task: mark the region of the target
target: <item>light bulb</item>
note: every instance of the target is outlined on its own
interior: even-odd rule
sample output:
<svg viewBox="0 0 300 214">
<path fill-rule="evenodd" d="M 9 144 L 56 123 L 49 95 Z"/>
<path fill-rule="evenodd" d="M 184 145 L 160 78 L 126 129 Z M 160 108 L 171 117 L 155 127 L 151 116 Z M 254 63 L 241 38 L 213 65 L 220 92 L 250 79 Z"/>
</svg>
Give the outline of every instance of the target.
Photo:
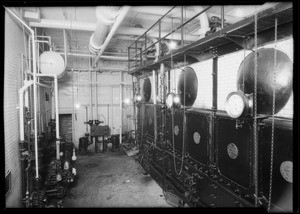
<svg viewBox="0 0 300 214">
<path fill-rule="evenodd" d="M 78 103 L 76 103 L 75 106 L 75 108 L 79 109 L 80 108 L 80 104 Z"/>
<path fill-rule="evenodd" d="M 125 104 L 129 104 L 130 103 L 130 99 L 128 98 L 127 97 L 124 101 Z"/>
<path fill-rule="evenodd" d="M 172 49 L 176 49 L 177 45 L 177 43 L 173 41 L 172 40 L 169 44 L 169 48 Z"/>
</svg>

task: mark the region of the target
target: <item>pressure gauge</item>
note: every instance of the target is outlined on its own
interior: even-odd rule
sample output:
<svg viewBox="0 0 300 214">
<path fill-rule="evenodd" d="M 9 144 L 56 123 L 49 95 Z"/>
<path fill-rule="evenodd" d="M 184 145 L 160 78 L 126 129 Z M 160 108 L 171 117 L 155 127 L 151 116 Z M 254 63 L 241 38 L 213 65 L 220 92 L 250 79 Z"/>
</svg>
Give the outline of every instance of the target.
<svg viewBox="0 0 300 214">
<path fill-rule="evenodd" d="M 249 95 L 247 95 L 239 91 L 237 92 L 232 92 L 229 94 L 228 95 L 225 102 L 226 110 L 228 115 L 233 118 L 238 118 L 244 116 L 249 112 L 252 107 L 252 97 Z"/>
<path fill-rule="evenodd" d="M 166 104 L 168 108 L 171 108 L 173 104 L 174 93 L 173 95 L 173 93 L 169 93 L 166 98 Z"/>
<path fill-rule="evenodd" d="M 166 100 L 166 104 L 167 108 L 178 107 L 180 106 L 180 99 L 179 95 L 175 95 L 174 93 L 169 93 L 168 95 L 167 93 Z"/>
</svg>

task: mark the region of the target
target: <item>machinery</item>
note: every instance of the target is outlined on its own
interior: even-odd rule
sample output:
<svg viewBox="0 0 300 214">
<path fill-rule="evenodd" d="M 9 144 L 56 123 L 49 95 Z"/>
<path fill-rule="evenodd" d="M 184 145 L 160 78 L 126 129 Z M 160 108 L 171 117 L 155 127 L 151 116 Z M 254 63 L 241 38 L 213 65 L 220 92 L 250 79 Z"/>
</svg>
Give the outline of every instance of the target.
<svg viewBox="0 0 300 214">
<path fill-rule="evenodd" d="M 217 91 L 218 55 L 226 54 L 229 46 L 221 46 L 213 50 L 213 77 L 212 81 L 213 103 L 211 110 L 192 106 L 198 96 L 198 80 L 202 75 L 196 75 L 197 71 L 185 64 L 182 68 L 177 83 L 177 93 L 170 90 L 170 79 L 171 67 L 168 60 L 176 60 L 186 56 L 182 50 L 175 51 L 173 56 L 164 56 L 155 63 L 143 64 L 139 67 L 133 69 L 129 72 L 138 78 L 136 84 L 144 83 L 136 96 L 137 119 L 136 142 L 139 148 L 139 161 L 146 173 L 150 174 L 162 188 L 167 200 L 172 200 L 172 204 L 176 206 L 205 207 L 258 207 L 273 211 L 293 211 L 293 119 L 280 117 L 274 115 L 285 106 L 292 93 L 293 69 L 293 64 L 287 55 L 279 49 L 273 48 L 253 48 L 251 53 L 244 58 L 237 72 L 236 90 L 229 93 L 225 101 L 226 111 L 217 109 Z M 220 22 L 215 19 L 211 31 L 207 33 L 208 39 L 191 46 L 192 51 L 215 44 L 213 39 L 220 40 L 218 32 L 214 33 Z M 149 81 L 153 70 L 153 80 L 152 85 Z M 254 23 L 257 27 L 257 17 L 253 17 Z M 257 32 L 254 32 L 253 38 L 257 40 Z M 243 21 L 243 28 L 248 27 Z M 275 45 L 277 35 L 275 30 Z M 240 32 L 238 26 L 236 32 Z M 279 8 L 276 12 L 281 13 Z M 186 51 L 190 50 L 185 46 Z"/>
</svg>

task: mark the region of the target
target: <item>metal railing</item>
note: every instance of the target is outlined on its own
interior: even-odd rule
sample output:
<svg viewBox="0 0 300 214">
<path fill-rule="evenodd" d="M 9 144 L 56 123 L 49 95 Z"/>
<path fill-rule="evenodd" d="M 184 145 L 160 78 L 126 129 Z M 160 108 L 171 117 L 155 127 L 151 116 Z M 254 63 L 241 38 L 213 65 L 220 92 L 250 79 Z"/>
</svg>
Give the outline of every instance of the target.
<svg viewBox="0 0 300 214">
<path fill-rule="evenodd" d="M 143 34 L 136 39 L 128 48 L 128 71 L 134 70 L 146 64 L 147 64 L 149 57 L 147 52 L 155 47 L 159 49 L 154 51 L 160 53 L 162 49 L 162 41 L 171 35 L 176 31 L 180 30 L 180 46 L 183 47 L 187 40 L 184 37 L 184 27 L 193 20 L 214 6 L 208 6 L 204 9 L 185 21 L 184 18 L 184 6 L 174 6 L 165 14 L 159 19 Z M 172 30 L 168 33 L 162 36 L 162 23 L 164 18 L 170 18 L 166 16 L 168 16 L 176 7 L 180 7 L 181 10 L 180 25 L 173 29 L 173 21 L 172 24 Z M 156 27 L 158 27 L 158 38 L 155 38 L 156 41 L 147 47 L 148 40 L 153 40 L 153 37 L 147 35 Z M 151 62 L 155 63 L 159 58 L 161 54 L 157 54 L 159 55 L 151 58 L 157 58 Z M 224 18 L 222 16 L 222 21 Z M 222 26 L 223 28 L 223 23 Z"/>
</svg>

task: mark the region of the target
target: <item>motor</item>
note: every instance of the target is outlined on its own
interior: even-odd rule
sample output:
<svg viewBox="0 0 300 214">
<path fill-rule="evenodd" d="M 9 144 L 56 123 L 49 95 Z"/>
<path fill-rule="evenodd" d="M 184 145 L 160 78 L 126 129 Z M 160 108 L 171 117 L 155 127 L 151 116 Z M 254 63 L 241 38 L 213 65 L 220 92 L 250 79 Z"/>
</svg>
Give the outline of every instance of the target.
<svg viewBox="0 0 300 214">
<path fill-rule="evenodd" d="M 89 140 L 89 133 L 85 133 L 85 137 L 83 137 L 79 138 L 79 154 L 87 154 L 87 147 L 92 144 Z"/>
</svg>

